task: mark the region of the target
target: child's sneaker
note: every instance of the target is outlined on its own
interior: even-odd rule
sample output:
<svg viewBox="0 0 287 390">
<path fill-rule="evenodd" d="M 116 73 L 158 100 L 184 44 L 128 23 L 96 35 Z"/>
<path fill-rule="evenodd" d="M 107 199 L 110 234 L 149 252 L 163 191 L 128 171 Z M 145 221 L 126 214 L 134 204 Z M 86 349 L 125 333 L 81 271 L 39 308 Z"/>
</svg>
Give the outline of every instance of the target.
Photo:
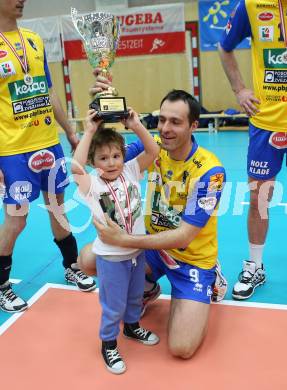
<svg viewBox="0 0 287 390">
<path fill-rule="evenodd" d="M 102 355 L 104 359 L 107 369 L 111 372 L 115 374 L 121 374 L 125 372 L 126 370 L 126 366 L 121 356 L 118 351 L 117 346 L 117 342 L 115 341 L 103 341 L 102 344 Z"/>
<path fill-rule="evenodd" d="M 138 341 L 146 345 L 154 345 L 158 343 L 160 339 L 157 335 L 152 332 L 141 327 L 137 321 L 136 323 L 130 324 L 125 323 L 124 326 L 123 333 L 125 337 Z"/>
</svg>

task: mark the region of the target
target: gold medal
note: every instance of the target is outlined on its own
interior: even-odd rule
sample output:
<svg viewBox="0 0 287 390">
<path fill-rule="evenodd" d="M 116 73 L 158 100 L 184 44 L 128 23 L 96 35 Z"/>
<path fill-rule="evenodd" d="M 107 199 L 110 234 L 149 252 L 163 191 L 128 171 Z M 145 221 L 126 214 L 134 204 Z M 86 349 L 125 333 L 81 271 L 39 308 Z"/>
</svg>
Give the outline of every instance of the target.
<svg viewBox="0 0 287 390">
<path fill-rule="evenodd" d="M 33 83 L 33 77 L 28 73 L 27 72 L 24 76 L 24 83 L 28 86 L 32 85 Z"/>
</svg>

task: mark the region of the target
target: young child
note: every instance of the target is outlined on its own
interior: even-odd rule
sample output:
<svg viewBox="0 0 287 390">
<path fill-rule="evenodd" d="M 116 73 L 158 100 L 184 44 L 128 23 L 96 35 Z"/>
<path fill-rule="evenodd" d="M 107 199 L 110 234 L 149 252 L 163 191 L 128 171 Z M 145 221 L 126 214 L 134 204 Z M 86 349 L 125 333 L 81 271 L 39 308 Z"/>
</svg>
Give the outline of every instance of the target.
<svg viewBox="0 0 287 390">
<path fill-rule="evenodd" d="M 143 172 L 159 154 L 159 147 L 151 135 L 141 123 L 137 114 L 129 108 L 129 117 L 123 121 L 124 125 L 135 133 L 143 142 L 145 150 L 134 160 L 124 163 L 125 147 L 123 137 L 113 129 L 100 127 L 101 121 L 96 120 L 96 113 L 93 109 L 88 112 L 85 131 L 75 152 L 72 167 L 74 178 L 91 209 L 95 218 L 105 224 L 105 214 L 122 228 L 133 234 L 144 234 L 145 230 L 141 207 L 140 180 Z M 115 374 L 121 374 L 126 370 L 126 366 L 117 349 L 117 337 L 120 330 L 119 326 L 121 319 L 124 323 L 123 334 L 128 338 L 133 339 L 147 345 L 153 345 L 159 343 L 159 337 L 150 331 L 142 328 L 139 323 L 144 289 L 145 271 L 144 273 L 145 261 L 144 252 L 140 250 L 110 246 L 105 244 L 97 237 L 93 243 L 88 245 L 80 252 L 79 264 L 91 263 L 91 257 L 96 263 L 99 286 L 99 296 L 102 309 L 102 315 L 100 329 L 100 337 L 102 341 L 102 354 L 108 370 Z M 87 162 L 95 168 L 95 172 L 90 174 L 86 173 L 84 168 Z"/>
</svg>

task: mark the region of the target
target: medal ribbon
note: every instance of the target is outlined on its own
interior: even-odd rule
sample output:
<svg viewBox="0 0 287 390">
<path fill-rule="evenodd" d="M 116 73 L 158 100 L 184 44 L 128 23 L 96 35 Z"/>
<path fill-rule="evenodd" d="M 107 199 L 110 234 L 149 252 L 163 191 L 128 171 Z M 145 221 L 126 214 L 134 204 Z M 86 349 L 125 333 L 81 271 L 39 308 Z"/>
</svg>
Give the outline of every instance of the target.
<svg viewBox="0 0 287 390">
<path fill-rule="evenodd" d="M 1 31 L 0 34 L 0 36 L 9 47 L 12 51 L 15 56 L 18 60 L 24 72 L 24 74 L 27 74 L 28 72 L 28 68 L 27 55 L 26 48 L 23 36 L 19 28 L 18 30 L 19 36 L 20 38 L 23 51 L 23 62 L 14 47 L 4 35 Z"/>
<path fill-rule="evenodd" d="M 108 181 L 107 181 L 103 179 L 105 183 L 109 189 L 116 205 L 121 216 L 121 218 L 125 226 L 127 232 L 130 234 L 132 233 L 132 217 L 130 199 L 127 186 L 124 178 L 121 174 L 119 177 L 122 183 L 124 188 L 127 201 L 128 215 L 128 222 L 125 217 L 124 212 L 121 206 L 114 190 Z"/>
<path fill-rule="evenodd" d="M 279 12 L 280 14 L 281 30 L 284 40 L 286 48 L 287 47 L 287 43 L 286 28 L 284 16 L 284 12 L 283 7 L 282 0 L 278 0 Z"/>
</svg>

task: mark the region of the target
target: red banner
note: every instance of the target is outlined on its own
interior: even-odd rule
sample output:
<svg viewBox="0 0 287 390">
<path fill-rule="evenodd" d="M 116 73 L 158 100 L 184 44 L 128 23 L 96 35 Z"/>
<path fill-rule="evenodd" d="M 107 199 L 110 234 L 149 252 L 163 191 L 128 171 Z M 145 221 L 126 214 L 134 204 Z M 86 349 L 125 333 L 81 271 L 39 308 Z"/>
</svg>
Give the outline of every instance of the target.
<svg viewBox="0 0 287 390">
<path fill-rule="evenodd" d="M 121 56 L 146 55 L 161 54 L 180 53 L 185 51 L 185 35 L 184 8 L 184 4 L 171 4 L 137 8 L 130 8 L 123 11 L 121 15 L 117 15 L 119 19 L 121 27 L 121 36 L 116 55 Z M 69 17 L 62 17 L 64 47 L 66 59 L 71 60 L 86 59 L 85 51 L 81 40 Z"/>
<path fill-rule="evenodd" d="M 128 56 L 139 55 L 156 54 L 179 53 L 185 51 L 185 32 L 175 32 L 173 33 L 156 34 L 156 35 L 151 34 L 143 36 L 142 35 L 126 36 L 121 37 L 117 51 L 115 56 Z M 70 60 L 86 59 L 87 58 L 82 41 L 80 40 L 64 41 L 66 57 Z"/>
</svg>

